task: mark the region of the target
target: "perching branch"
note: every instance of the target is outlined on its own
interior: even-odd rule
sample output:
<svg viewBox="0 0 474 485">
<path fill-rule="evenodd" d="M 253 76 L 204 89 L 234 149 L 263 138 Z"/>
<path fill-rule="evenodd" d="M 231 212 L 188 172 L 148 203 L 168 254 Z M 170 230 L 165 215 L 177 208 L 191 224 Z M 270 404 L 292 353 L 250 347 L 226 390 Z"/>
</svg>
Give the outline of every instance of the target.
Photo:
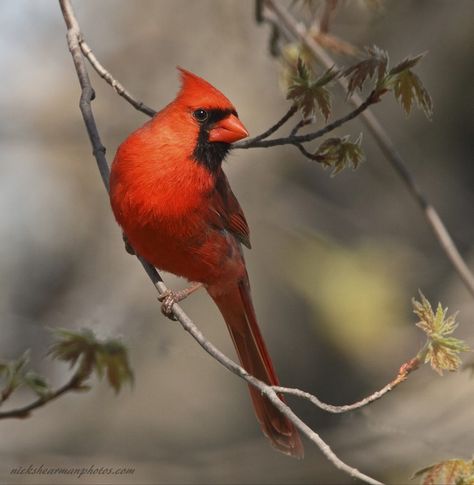
<svg viewBox="0 0 474 485">
<path fill-rule="evenodd" d="M 469 292 L 474 296 L 474 276 L 461 255 L 440 216 L 434 207 L 422 192 L 408 168 L 406 163 L 395 147 L 387 132 L 371 110 L 361 111 L 361 117 L 388 161 L 400 177 L 411 195 L 422 211 L 436 238 L 442 249 L 458 274 Z M 329 68 L 336 65 L 332 58 L 320 47 L 301 22 L 297 21 L 280 3 L 273 0 L 265 0 L 264 4 L 270 11 L 269 21 L 273 27 L 278 22 L 286 35 L 291 35 L 293 39 L 302 43 L 305 47 L 324 67 Z M 348 100 L 355 106 L 360 106 L 362 101 L 359 95 L 354 93 Z M 347 82 L 343 79 L 338 77 L 337 81 L 347 93 Z M 265 18 L 265 8 L 261 14 Z"/>
<path fill-rule="evenodd" d="M 88 60 L 97 73 L 121 96 L 125 99 L 138 110 L 151 117 L 155 115 L 157 111 L 154 110 L 135 98 L 106 70 L 98 60 L 89 46 L 81 36 L 78 41 L 83 54 Z"/>
<path fill-rule="evenodd" d="M 364 474 L 340 460 L 322 438 L 299 418 L 279 397 L 272 387 L 250 375 L 240 366 L 227 357 L 208 341 L 179 305 L 174 304 L 172 308 L 175 317 L 186 331 L 190 333 L 203 349 L 222 365 L 230 371 L 258 389 L 270 400 L 277 409 L 291 421 L 306 436 L 311 440 L 336 467 L 351 476 L 369 484 L 380 485 L 380 482 Z M 68 46 L 71 53 L 81 88 L 81 96 L 80 107 L 96 160 L 105 186 L 108 191 L 108 168 L 105 156 L 105 151 L 101 142 L 91 107 L 91 102 L 95 98 L 79 43 L 81 36 L 79 25 L 73 11 L 70 0 L 58 0 L 66 23 Z M 154 267 L 139 257 L 141 263 L 160 295 L 164 293 L 167 289 L 161 277 Z"/>
</svg>

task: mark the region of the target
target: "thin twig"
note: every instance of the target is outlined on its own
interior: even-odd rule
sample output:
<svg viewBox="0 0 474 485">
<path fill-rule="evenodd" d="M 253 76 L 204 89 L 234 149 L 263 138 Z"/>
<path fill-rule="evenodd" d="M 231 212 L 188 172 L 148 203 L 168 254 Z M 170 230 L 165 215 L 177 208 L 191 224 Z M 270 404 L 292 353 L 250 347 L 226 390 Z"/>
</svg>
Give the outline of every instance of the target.
<svg viewBox="0 0 474 485">
<path fill-rule="evenodd" d="M 422 192 L 408 168 L 406 163 L 395 147 L 387 132 L 370 109 L 361 113 L 361 117 L 385 156 L 404 183 L 409 192 L 423 212 L 425 217 L 442 249 L 470 293 L 474 297 L 474 276 L 461 255 L 440 216 L 434 207 Z M 317 43 L 307 31 L 304 25 L 296 20 L 280 3 L 273 0 L 266 0 L 266 6 L 271 9 L 271 24 L 275 25 L 275 16 L 280 20 L 285 32 L 291 33 L 294 39 L 302 43 L 311 53 L 317 59 L 327 68 L 334 66 L 335 62 Z M 361 97 L 354 93 L 349 99 L 353 105 L 358 106 L 361 102 Z M 338 82 L 347 93 L 347 82 L 339 77 Z"/>
<path fill-rule="evenodd" d="M 297 134 L 300 129 L 308 125 L 315 123 L 316 117 L 313 116 L 313 117 L 301 119 L 293 128 L 290 133 L 290 136 L 293 136 Z"/>
<path fill-rule="evenodd" d="M 295 145 L 304 156 L 309 159 L 315 161 L 319 163 L 322 163 L 325 159 L 325 157 L 317 154 L 313 154 L 306 149 L 303 144 L 297 144 Z"/>
<path fill-rule="evenodd" d="M 267 138 L 275 132 L 282 126 L 292 117 L 297 113 L 298 109 L 297 105 L 293 104 L 281 119 L 268 129 L 264 132 L 259 135 L 247 140 L 246 139 L 246 143 L 252 144 Z M 235 148 L 247 148 L 235 143 L 232 146 Z"/>
<path fill-rule="evenodd" d="M 20 419 L 29 417 L 30 413 L 35 410 L 46 405 L 48 403 L 71 391 L 77 391 L 83 378 L 77 373 L 75 373 L 66 384 L 54 391 L 42 397 L 40 397 L 31 403 L 22 407 L 14 409 L 8 411 L 0 412 L 0 419 L 16 418 L 20 418 Z"/>
<path fill-rule="evenodd" d="M 379 399 L 399 385 L 407 379 L 409 374 L 417 369 L 421 362 L 419 357 L 415 357 L 402 365 L 396 377 L 381 389 L 362 399 L 354 403 L 347 405 L 333 405 L 325 403 L 315 396 L 307 392 L 297 389 L 278 386 L 273 386 L 273 389 L 277 392 L 295 396 L 309 401 L 322 410 L 335 414 L 345 413 L 362 408 Z"/>
<path fill-rule="evenodd" d="M 98 74 L 122 97 L 138 110 L 151 117 L 155 116 L 156 111 L 146 105 L 141 101 L 138 100 L 134 97 L 124 88 L 122 84 L 113 77 L 108 70 L 107 71 L 98 60 L 89 46 L 81 36 L 79 44 L 84 55 Z"/>
<path fill-rule="evenodd" d="M 265 148 L 282 145 L 286 145 L 290 144 L 295 145 L 312 141 L 325 135 L 358 116 L 371 105 L 379 101 L 378 97 L 374 96 L 374 92 L 371 92 L 364 102 L 363 101 L 353 110 L 344 116 L 325 126 L 318 131 L 302 135 L 295 135 L 267 140 L 263 140 L 249 139 L 232 145 L 233 148 L 247 149 L 250 148 Z"/>
<path fill-rule="evenodd" d="M 250 375 L 240 366 L 227 357 L 208 341 L 179 305 L 174 304 L 172 308 L 174 315 L 186 331 L 190 333 L 203 349 L 222 365 L 233 373 L 258 389 L 267 397 L 280 412 L 293 422 L 296 427 L 314 443 L 318 446 L 325 456 L 339 469 L 351 476 L 373 485 L 380 485 L 380 482 L 364 474 L 340 460 L 322 438 L 301 420 L 279 397 L 272 387 Z M 94 148 L 93 152 L 102 175 L 103 163 L 105 156 L 90 105 L 93 98 L 93 92 L 87 72 L 84 59 L 79 46 L 80 30 L 69 0 L 59 0 L 68 31 L 67 39 L 81 87 L 81 100 L 80 107 L 83 115 L 90 141 Z M 141 258 L 139 259 L 160 295 L 167 290 L 161 277 L 154 267 Z M 105 163 L 106 168 L 104 185 L 108 190 L 108 167 Z"/>
</svg>

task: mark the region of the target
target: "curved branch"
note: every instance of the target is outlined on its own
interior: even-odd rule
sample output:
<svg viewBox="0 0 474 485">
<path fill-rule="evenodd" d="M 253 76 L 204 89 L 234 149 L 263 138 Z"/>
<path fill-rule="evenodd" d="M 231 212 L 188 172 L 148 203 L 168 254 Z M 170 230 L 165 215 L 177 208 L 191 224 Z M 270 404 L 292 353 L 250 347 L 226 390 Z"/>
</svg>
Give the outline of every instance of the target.
<svg viewBox="0 0 474 485">
<path fill-rule="evenodd" d="M 17 418 L 23 419 L 29 417 L 30 413 L 35 410 L 46 405 L 48 403 L 71 391 L 77 391 L 81 384 L 82 377 L 77 371 L 66 384 L 51 393 L 37 399 L 31 403 L 22 407 L 14 409 L 8 411 L 0 412 L 0 419 Z"/>
<path fill-rule="evenodd" d="M 117 93 L 119 95 L 125 99 L 138 110 L 151 117 L 155 115 L 157 112 L 132 96 L 124 87 L 121 83 L 116 80 L 102 65 L 98 60 L 89 46 L 81 36 L 78 41 L 83 54 L 88 60 L 94 69 Z"/>
<path fill-rule="evenodd" d="M 172 308 L 174 315 L 183 327 L 199 344 L 205 350 L 216 360 L 230 371 L 258 389 L 267 397 L 280 412 L 293 422 L 296 427 L 313 442 L 336 467 L 351 476 L 369 484 L 380 485 L 380 482 L 362 473 L 355 468 L 351 467 L 339 459 L 323 439 L 299 418 L 278 396 L 274 389 L 269 385 L 262 382 L 249 374 L 240 366 L 227 357 L 208 341 L 179 305 L 174 304 Z M 91 102 L 93 98 L 93 92 L 87 72 L 84 59 L 79 44 L 80 30 L 69 0 L 58 0 L 68 29 L 68 44 L 74 63 L 81 87 L 81 110 L 96 160 L 106 187 L 108 189 L 108 167 L 105 162 L 106 170 L 103 174 L 105 156 L 91 108 Z M 154 267 L 148 263 L 142 258 L 138 258 L 160 295 L 167 290 L 161 277 Z"/>
<path fill-rule="evenodd" d="M 249 148 L 252 144 L 260 141 L 267 138 L 275 132 L 282 126 L 292 117 L 298 112 L 298 108 L 294 103 L 281 119 L 267 130 L 261 134 L 252 138 L 239 143 L 235 143 L 231 146 L 234 148 Z"/>
<path fill-rule="evenodd" d="M 381 389 L 362 399 L 354 403 L 347 405 L 333 405 L 325 403 L 315 396 L 307 392 L 298 389 L 279 386 L 273 386 L 273 389 L 277 392 L 295 396 L 309 401 L 317 407 L 330 413 L 339 414 L 356 410 L 366 406 L 379 399 L 406 380 L 411 372 L 417 370 L 421 362 L 420 358 L 418 356 L 411 359 L 401 366 L 397 375 L 395 378 Z"/>
<path fill-rule="evenodd" d="M 402 157 L 396 149 L 386 130 L 370 110 L 361 113 L 361 117 L 388 161 L 401 178 L 413 198 L 417 202 L 443 251 L 460 277 L 470 294 L 474 297 L 474 275 L 465 262 L 437 211 L 420 189 Z M 302 43 L 308 50 L 324 67 L 329 68 L 336 64 L 308 33 L 304 25 L 296 20 L 280 3 L 273 0 L 265 0 L 265 4 L 272 12 L 270 21 L 274 26 L 276 17 L 286 32 L 291 34 L 294 39 Z M 349 99 L 353 105 L 360 105 L 361 97 L 354 93 Z M 337 81 L 347 93 L 347 83 L 340 77 Z"/>
</svg>

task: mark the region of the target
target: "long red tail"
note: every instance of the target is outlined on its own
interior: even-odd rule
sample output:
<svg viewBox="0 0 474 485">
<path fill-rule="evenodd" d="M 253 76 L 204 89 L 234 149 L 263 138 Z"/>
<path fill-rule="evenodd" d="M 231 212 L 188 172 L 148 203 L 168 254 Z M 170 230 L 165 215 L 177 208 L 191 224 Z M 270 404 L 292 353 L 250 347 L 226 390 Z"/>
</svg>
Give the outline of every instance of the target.
<svg viewBox="0 0 474 485">
<path fill-rule="evenodd" d="M 242 366 L 251 374 L 260 380 L 272 385 L 280 385 L 269 354 L 258 326 L 250 294 L 248 281 L 244 280 L 230 292 L 220 295 L 211 295 L 217 305 L 225 320 L 232 338 Z M 303 446 L 299 435 L 293 424 L 272 405 L 270 401 L 252 386 L 249 386 L 251 396 L 256 415 L 263 432 L 269 439 L 274 447 L 285 454 L 301 459 L 304 455 Z"/>
</svg>

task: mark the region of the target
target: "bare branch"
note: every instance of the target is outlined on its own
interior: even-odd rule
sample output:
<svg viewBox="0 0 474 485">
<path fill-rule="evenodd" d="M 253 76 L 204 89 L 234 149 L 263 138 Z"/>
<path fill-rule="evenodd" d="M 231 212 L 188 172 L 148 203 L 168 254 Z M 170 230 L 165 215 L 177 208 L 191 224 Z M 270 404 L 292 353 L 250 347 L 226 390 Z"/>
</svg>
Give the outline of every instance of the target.
<svg viewBox="0 0 474 485">
<path fill-rule="evenodd" d="M 138 110 L 151 117 L 155 115 L 157 112 L 132 96 L 102 65 L 98 60 L 91 49 L 82 37 L 80 37 L 79 42 L 80 47 L 84 55 L 98 74 L 121 96 L 125 99 Z"/>
<path fill-rule="evenodd" d="M 226 356 L 207 340 L 178 304 L 174 304 L 172 308 L 174 315 L 183 327 L 199 344 L 205 350 L 216 360 L 230 371 L 258 389 L 267 397 L 280 412 L 293 422 L 296 427 L 313 442 L 336 467 L 351 476 L 369 484 L 380 485 L 380 482 L 362 473 L 355 468 L 349 466 L 339 459 L 321 437 L 302 421 L 279 397 L 273 388 L 248 374 L 244 369 Z M 93 152 L 106 187 L 108 189 L 108 168 L 105 158 L 105 154 L 100 139 L 91 108 L 91 102 L 93 98 L 93 92 L 79 44 L 80 30 L 69 0 L 59 0 L 68 31 L 68 43 L 81 87 L 81 101 L 80 106 L 90 140 L 93 147 Z M 139 257 L 139 259 L 159 294 L 163 294 L 167 289 L 161 277 L 154 267 Z"/>
<path fill-rule="evenodd" d="M 22 407 L 14 409 L 8 411 L 0 412 L 0 419 L 17 418 L 23 419 L 29 417 L 30 413 L 35 410 L 46 405 L 48 403 L 71 391 L 76 391 L 80 390 L 81 383 L 83 379 L 78 370 L 70 379 L 66 384 L 54 391 L 42 397 L 40 397 L 31 403 Z"/>
<path fill-rule="evenodd" d="M 399 385 L 407 379 L 409 374 L 417 369 L 421 362 L 418 356 L 402 365 L 396 377 L 389 383 L 380 390 L 375 392 L 363 399 L 351 404 L 338 406 L 325 403 L 320 400 L 315 396 L 307 392 L 297 389 L 278 386 L 273 386 L 273 389 L 277 392 L 295 396 L 309 401 L 319 408 L 323 410 L 334 414 L 338 414 L 356 410 L 366 406 L 379 399 Z"/>
<path fill-rule="evenodd" d="M 306 149 L 303 144 L 297 144 L 295 145 L 304 156 L 309 159 L 315 161 L 319 163 L 322 163 L 324 159 L 325 158 L 320 155 L 316 154 L 313 154 Z"/>
<path fill-rule="evenodd" d="M 361 117 L 385 156 L 406 186 L 409 192 L 423 212 L 425 217 L 442 249 L 470 293 L 474 297 L 474 276 L 461 255 L 441 218 L 434 207 L 422 192 L 408 168 L 406 163 L 395 147 L 386 131 L 370 109 L 360 113 Z M 280 3 L 273 0 L 266 0 L 265 5 L 269 8 L 271 14 L 269 20 L 274 26 L 278 19 L 284 31 L 303 44 L 313 56 L 327 68 L 334 66 L 335 62 L 317 43 L 307 31 L 304 25 L 296 20 Z M 349 99 L 352 104 L 358 107 L 361 103 L 361 97 L 354 93 Z M 347 91 L 347 84 L 344 79 L 340 78 L 336 81 Z"/>
<path fill-rule="evenodd" d="M 267 130 L 259 135 L 253 138 L 246 140 L 246 143 L 254 143 L 267 138 L 275 132 L 282 126 L 292 117 L 295 115 L 298 110 L 297 106 L 294 103 L 285 114 L 283 117 Z M 251 146 L 240 146 L 243 144 L 234 143 L 232 146 L 235 148 L 248 148 Z"/>
<path fill-rule="evenodd" d="M 304 118 L 299 121 L 293 128 L 290 133 L 290 136 L 293 136 L 297 134 L 299 130 L 305 126 L 315 123 L 316 118 L 315 117 L 311 117 L 309 118 Z"/>
</svg>

